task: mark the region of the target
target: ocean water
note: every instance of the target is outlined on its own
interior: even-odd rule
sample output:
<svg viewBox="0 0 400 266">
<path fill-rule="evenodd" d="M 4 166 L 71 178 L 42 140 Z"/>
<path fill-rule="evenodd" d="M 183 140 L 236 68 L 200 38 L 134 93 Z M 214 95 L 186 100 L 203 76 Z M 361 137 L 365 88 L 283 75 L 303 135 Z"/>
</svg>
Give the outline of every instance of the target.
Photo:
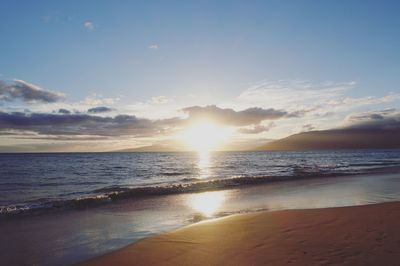
<svg viewBox="0 0 400 266">
<path fill-rule="evenodd" d="M 400 166 L 400 150 L 369 150 L 349 151 L 342 151 L 278 152 L 243 152 L 181 153 L 63 153 L 41 154 L 0 154 L 0 215 L 18 214 L 22 213 L 79 208 L 108 204 L 123 198 L 135 198 L 153 195 L 163 195 L 214 190 L 282 180 L 296 180 L 314 177 L 333 177 L 386 171 Z"/>
<path fill-rule="evenodd" d="M 233 214 L 270 210 L 318 208 L 361 205 L 393 201 L 400 201 L 400 150 L 366 150 L 354 151 L 341 151 L 305 152 L 219 152 L 207 154 L 187 153 L 80 153 L 58 154 L 0 154 L 0 203 L 1 207 L 0 222 L 0 265 L 71 265 L 125 246 L 140 239 L 206 219 L 211 219 Z"/>
</svg>

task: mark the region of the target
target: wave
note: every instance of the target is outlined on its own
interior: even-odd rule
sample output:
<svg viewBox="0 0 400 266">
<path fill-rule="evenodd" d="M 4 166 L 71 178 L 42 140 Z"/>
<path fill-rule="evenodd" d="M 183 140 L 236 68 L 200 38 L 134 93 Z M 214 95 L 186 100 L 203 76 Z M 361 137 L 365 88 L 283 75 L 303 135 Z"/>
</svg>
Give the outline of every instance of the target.
<svg viewBox="0 0 400 266">
<path fill-rule="evenodd" d="M 116 186 L 106 187 L 92 191 L 93 196 L 82 197 L 78 198 L 63 200 L 56 200 L 43 202 L 25 203 L 4 206 L 0 206 L 0 218 L 17 215 L 30 214 L 39 214 L 44 212 L 60 210 L 75 209 L 83 209 L 121 200 L 132 199 L 137 199 L 150 196 L 159 196 L 186 193 L 194 193 L 227 189 L 238 188 L 245 186 L 264 184 L 269 182 L 273 182 L 293 180 L 298 180 L 310 178 L 335 177 L 357 175 L 363 174 L 392 173 L 400 172 L 400 166 L 390 167 L 382 167 L 370 168 L 366 171 L 357 170 L 350 172 L 330 171 L 316 167 L 293 167 L 293 175 L 277 176 L 239 176 L 230 178 L 222 179 L 203 180 L 195 178 L 183 178 L 180 183 L 164 185 L 157 185 L 137 187 L 124 187 Z"/>
<path fill-rule="evenodd" d="M 160 175 L 163 176 L 176 176 L 187 175 L 191 174 L 191 172 L 161 172 Z"/>
</svg>

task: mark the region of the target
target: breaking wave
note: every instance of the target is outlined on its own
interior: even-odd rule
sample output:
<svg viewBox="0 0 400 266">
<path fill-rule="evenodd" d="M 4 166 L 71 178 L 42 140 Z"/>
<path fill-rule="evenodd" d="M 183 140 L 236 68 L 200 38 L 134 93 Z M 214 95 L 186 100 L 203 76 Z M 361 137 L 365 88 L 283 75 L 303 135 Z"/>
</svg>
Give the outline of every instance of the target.
<svg viewBox="0 0 400 266">
<path fill-rule="evenodd" d="M 298 180 L 310 178 L 337 177 L 342 176 L 347 176 L 364 174 L 393 173 L 400 171 L 400 166 L 380 167 L 368 168 L 368 171 L 364 170 L 354 170 L 350 172 L 336 171 L 333 169 L 305 166 L 307 167 L 299 167 L 293 167 L 293 175 L 279 176 L 239 176 L 230 178 L 222 179 L 203 180 L 196 178 L 183 178 L 179 183 L 163 185 L 158 185 L 135 187 L 111 186 L 98 189 L 91 192 L 92 196 L 81 197 L 72 199 L 60 200 L 51 200 L 39 202 L 15 204 L 4 206 L 0 206 L 0 217 L 29 214 L 38 214 L 50 211 L 74 209 L 83 209 L 121 200 L 132 199 L 138 199 L 151 196 L 159 196 L 186 193 L 193 193 L 218 190 L 237 188 L 245 186 L 264 184 L 271 182 L 294 180 Z"/>
</svg>

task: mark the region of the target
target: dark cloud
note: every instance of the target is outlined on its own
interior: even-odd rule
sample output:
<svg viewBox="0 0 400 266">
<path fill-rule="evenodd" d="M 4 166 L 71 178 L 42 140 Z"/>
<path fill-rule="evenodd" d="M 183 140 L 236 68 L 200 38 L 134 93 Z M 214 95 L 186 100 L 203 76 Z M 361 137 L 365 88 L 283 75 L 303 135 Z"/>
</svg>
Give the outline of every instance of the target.
<svg viewBox="0 0 400 266">
<path fill-rule="evenodd" d="M 86 135 L 109 136 L 120 136 L 124 135 L 139 136 L 146 136 L 160 134 L 163 132 L 162 121 L 155 121 L 128 115 L 119 115 L 115 117 L 102 117 L 83 114 L 65 114 L 33 113 L 29 113 L 14 112 L 10 113 L 0 112 L 0 131 L 7 131 L 14 130 L 35 132 L 44 135 Z"/>
<path fill-rule="evenodd" d="M 287 112 L 273 109 L 251 108 L 240 111 L 236 111 L 232 109 L 223 109 L 216 106 L 208 106 L 204 107 L 194 106 L 183 109 L 189 116 L 186 118 L 174 118 L 155 120 L 141 118 L 131 115 L 118 115 L 114 117 L 106 117 L 93 114 L 72 112 L 66 109 L 60 109 L 52 113 L 18 112 L 8 112 L 0 111 L 0 132 L 32 132 L 42 137 L 50 139 L 50 136 L 64 136 L 64 138 L 74 136 L 78 137 L 87 136 L 94 136 L 113 137 L 122 136 L 153 137 L 159 135 L 164 135 L 173 132 L 194 121 L 206 118 L 212 120 L 221 124 L 240 127 L 239 131 L 246 134 L 256 134 L 270 130 L 274 126 L 273 122 L 266 126 L 259 124 L 265 120 L 273 120 L 285 117 Z M 97 107 L 88 110 L 88 112 L 97 113 L 111 109 L 107 107 Z M 62 140 L 63 138 L 51 138 L 54 140 Z"/>
<path fill-rule="evenodd" d="M 0 100 L 7 101 L 12 101 L 19 100 L 27 102 L 34 102 L 51 103 L 59 101 L 63 98 L 62 94 L 55 92 L 44 90 L 37 86 L 26 82 L 21 80 L 14 80 L 13 84 L 8 84 L 4 81 L 0 81 Z"/>
<path fill-rule="evenodd" d="M 349 129 L 353 129 L 376 130 L 383 130 L 400 129 L 400 112 L 394 109 L 389 109 L 387 110 L 372 112 L 353 114 L 347 117 L 347 121 L 351 124 L 345 128 Z"/>
<path fill-rule="evenodd" d="M 17 135 L 16 137 L 14 132 L 15 139 L 43 140 L 47 140 L 66 141 L 92 141 L 105 140 L 109 140 L 110 138 L 111 137 L 103 136 L 62 136 L 64 135 L 56 136 L 49 136 L 27 135 L 28 136 L 21 135 Z"/>
<path fill-rule="evenodd" d="M 92 114 L 101 113 L 110 112 L 114 110 L 115 109 L 111 108 L 102 106 L 100 107 L 96 107 L 88 109 L 88 113 L 94 113 Z"/>
<path fill-rule="evenodd" d="M 61 114 L 71 114 L 71 111 L 70 111 L 66 109 L 62 109 L 62 108 L 57 111 L 57 112 Z"/>
<path fill-rule="evenodd" d="M 11 145 L 13 146 L 0 145 L 0 153 L 4 153 L 33 152 L 69 152 L 84 151 L 82 152 L 91 151 L 105 151 L 104 147 L 98 147 L 94 146 L 91 142 L 87 141 L 79 141 L 75 142 L 55 142 L 43 143 L 25 144 Z"/>
<path fill-rule="evenodd" d="M 250 108 L 240 111 L 236 111 L 232 109 L 228 108 L 223 109 L 213 105 L 203 107 L 199 106 L 194 106 L 185 108 L 182 110 L 189 115 L 189 120 L 205 119 L 218 122 L 222 124 L 234 126 L 241 126 L 256 125 L 260 124 L 263 120 L 275 120 L 284 117 L 289 114 L 285 111 L 273 109 L 265 109 L 257 107 Z"/>
<path fill-rule="evenodd" d="M 305 131 L 308 132 L 306 131 L 311 131 L 315 129 L 315 127 L 311 124 L 307 124 L 302 126 L 302 130 L 303 132 Z"/>
</svg>

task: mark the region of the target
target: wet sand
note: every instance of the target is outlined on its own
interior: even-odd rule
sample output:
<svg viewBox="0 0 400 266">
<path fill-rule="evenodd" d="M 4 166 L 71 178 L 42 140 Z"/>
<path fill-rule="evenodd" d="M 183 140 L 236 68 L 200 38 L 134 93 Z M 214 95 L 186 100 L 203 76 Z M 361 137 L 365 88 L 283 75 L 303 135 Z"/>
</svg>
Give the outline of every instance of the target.
<svg viewBox="0 0 400 266">
<path fill-rule="evenodd" d="M 89 260 L 81 265 L 398 265 L 400 258 L 400 202 L 360 206 L 302 210 L 291 210 L 264 212 L 232 216 L 199 223 L 157 236 L 148 238 L 111 253 Z"/>
</svg>

